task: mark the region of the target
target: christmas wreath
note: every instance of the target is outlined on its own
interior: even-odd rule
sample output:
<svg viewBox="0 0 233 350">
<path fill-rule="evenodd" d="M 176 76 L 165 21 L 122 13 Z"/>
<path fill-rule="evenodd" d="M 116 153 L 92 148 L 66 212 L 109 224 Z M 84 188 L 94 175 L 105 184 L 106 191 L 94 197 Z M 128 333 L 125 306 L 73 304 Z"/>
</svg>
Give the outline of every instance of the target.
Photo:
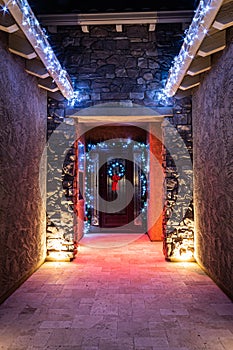
<svg viewBox="0 0 233 350">
<path fill-rule="evenodd" d="M 112 180 L 112 191 L 115 192 L 117 191 L 118 185 L 118 181 L 122 179 L 125 174 L 125 169 L 124 165 L 120 162 L 116 160 L 114 161 L 112 161 L 108 166 L 108 176 L 110 176 Z"/>
<path fill-rule="evenodd" d="M 123 164 L 121 162 L 117 161 L 112 161 L 108 166 L 108 176 L 110 176 L 112 178 L 114 174 L 118 175 L 121 179 L 125 174 L 125 168 Z"/>
</svg>

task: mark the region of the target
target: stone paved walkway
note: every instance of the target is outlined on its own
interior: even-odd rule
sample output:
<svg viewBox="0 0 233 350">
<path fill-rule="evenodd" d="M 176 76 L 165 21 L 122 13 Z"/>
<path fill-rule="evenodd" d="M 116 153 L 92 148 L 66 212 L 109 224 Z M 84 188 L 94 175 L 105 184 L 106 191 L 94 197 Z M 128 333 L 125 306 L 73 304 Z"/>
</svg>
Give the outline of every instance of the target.
<svg viewBox="0 0 233 350">
<path fill-rule="evenodd" d="M 146 235 L 128 244 L 126 235 L 104 236 L 84 239 L 77 257 L 72 263 L 46 263 L 32 276 L 9 298 L 0 307 L 0 349 L 18 350 L 22 349 L 79 350 L 205 350 L 233 350 L 233 304 L 227 297 L 195 263 L 170 263 L 165 261 L 161 251 L 162 243 L 151 243 Z M 115 247 L 115 243 L 123 238 L 121 246 Z"/>
</svg>

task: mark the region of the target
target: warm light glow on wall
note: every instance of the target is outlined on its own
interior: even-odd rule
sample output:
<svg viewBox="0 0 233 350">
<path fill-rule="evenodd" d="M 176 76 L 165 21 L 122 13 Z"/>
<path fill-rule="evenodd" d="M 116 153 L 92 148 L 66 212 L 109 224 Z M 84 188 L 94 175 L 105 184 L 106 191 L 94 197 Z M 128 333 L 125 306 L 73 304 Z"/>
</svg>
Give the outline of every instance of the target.
<svg viewBox="0 0 233 350">
<path fill-rule="evenodd" d="M 192 261 L 194 260 L 193 256 L 193 252 L 192 251 L 188 251 L 188 249 L 186 252 L 177 254 L 174 255 L 174 258 L 181 261 L 187 261 L 192 260 Z"/>
<path fill-rule="evenodd" d="M 48 251 L 47 257 L 46 260 L 49 261 L 66 261 L 70 262 L 73 258 L 70 252 L 62 251 Z M 79 247 L 75 249 L 79 250 Z"/>
<path fill-rule="evenodd" d="M 55 252 L 49 252 L 49 254 L 47 258 L 48 260 L 51 259 L 54 261 L 62 261 L 66 260 L 70 261 L 70 259 L 65 252 L 61 252 L 57 251 Z"/>
</svg>

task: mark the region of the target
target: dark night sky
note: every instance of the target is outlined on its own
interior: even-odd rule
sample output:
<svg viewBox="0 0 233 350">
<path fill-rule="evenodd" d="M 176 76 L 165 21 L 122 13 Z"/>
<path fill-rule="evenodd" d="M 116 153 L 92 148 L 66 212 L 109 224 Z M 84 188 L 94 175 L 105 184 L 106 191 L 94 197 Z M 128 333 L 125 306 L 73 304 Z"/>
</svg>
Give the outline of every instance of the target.
<svg viewBox="0 0 233 350">
<path fill-rule="evenodd" d="M 29 0 L 29 3 L 32 9 L 36 14 L 55 13 L 71 13 L 102 12 L 141 11 L 163 11 L 186 10 L 194 10 L 197 6 L 200 0 L 144 0 L 140 1 L 134 0 L 101 1 L 101 0 L 57 0 Z"/>
</svg>

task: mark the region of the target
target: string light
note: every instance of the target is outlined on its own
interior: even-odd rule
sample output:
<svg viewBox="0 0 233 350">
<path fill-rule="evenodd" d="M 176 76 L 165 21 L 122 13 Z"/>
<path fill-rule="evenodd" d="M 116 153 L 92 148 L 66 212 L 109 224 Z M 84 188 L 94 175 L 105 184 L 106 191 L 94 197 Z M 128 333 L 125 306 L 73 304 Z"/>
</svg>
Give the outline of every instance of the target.
<svg viewBox="0 0 233 350">
<path fill-rule="evenodd" d="M 122 178 L 125 174 L 125 169 L 124 165 L 120 162 L 116 161 L 114 161 L 110 163 L 108 167 L 108 174 L 111 178 L 114 174 L 114 173 L 118 173 L 116 174 Z"/>
<path fill-rule="evenodd" d="M 167 96 L 163 88 L 162 90 L 160 90 L 155 93 L 156 99 L 158 101 L 164 106 L 170 106 L 168 105 L 172 106 L 173 105 L 172 100 L 172 99 Z"/>
<path fill-rule="evenodd" d="M 8 12 L 8 9 L 6 5 L 0 5 L 0 12 L 3 12 L 4 14 Z"/>
<path fill-rule="evenodd" d="M 43 52 L 44 56 L 43 63 L 46 63 L 46 68 L 56 83 L 61 86 L 61 91 L 67 99 L 71 99 L 73 96 L 73 90 L 68 74 L 65 69 L 62 68 L 47 39 L 47 35 L 44 29 L 41 28 L 39 23 L 29 5 L 27 0 L 9 0 L 6 5 L 2 7 L 4 12 L 10 10 L 16 6 L 18 7 L 22 14 L 22 20 L 21 24 L 24 28 L 25 36 L 27 32 L 30 33 L 30 37 L 35 41 L 34 47 L 39 51 Z"/>
<path fill-rule="evenodd" d="M 100 142 L 96 144 L 88 143 L 87 145 L 86 160 L 86 164 L 87 174 L 94 174 L 96 170 L 96 159 L 91 152 L 92 151 L 97 152 L 104 149 L 111 149 L 111 148 L 115 150 L 119 148 L 119 150 L 124 149 L 131 148 L 135 152 L 140 153 L 140 158 L 141 164 L 138 168 L 139 173 L 138 178 L 140 185 L 141 205 L 142 221 L 146 220 L 147 213 L 146 209 L 147 205 L 147 179 L 146 174 L 148 171 L 147 156 L 149 148 L 149 145 L 145 144 L 142 142 L 136 142 L 130 138 L 126 139 L 118 139 L 117 141 L 110 143 L 109 140 L 106 142 Z M 86 177 L 85 184 L 85 199 L 86 207 L 85 214 L 87 219 L 85 223 L 84 233 L 88 233 L 90 229 L 94 219 L 98 219 L 93 216 L 94 209 L 95 203 L 95 198 L 93 194 L 93 189 L 91 185 L 91 178 L 87 179 Z M 124 176 L 126 171 L 124 166 L 121 162 L 117 161 L 112 161 L 109 166 L 107 170 L 107 175 L 113 177 L 114 169 L 117 168 L 117 174 L 122 177 Z"/>
<path fill-rule="evenodd" d="M 192 22 L 188 30 L 185 31 L 185 36 L 183 44 L 180 51 L 179 55 L 174 58 L 173 64 L 169 71 L 169 76 L 165 87 L 163 91 L 167 96 L 171 96 L 172 87 L 176 85 L 180 72 L 182 68 L 187 57 L 192 58 L 194 57 L 190 53 L 190 49 L 195 43 L 199 38 L 199 34 L 202 33 L 207 34 L 208 28 L 203 27 L 204 19 L 207 14 L 211 9 L 211 4 L 212 0 L 201 0 L 198 7 L 196 11 Z"/>
<path fill-rule="evenodd" d="M 73 93 L 73 97 L 69 100 L 68 105 L 71 107 L 73 107 L 78 104 L 83 100 L 83 97 L 81 92 L 77 90 L 76 89 Z"/>
</svg>

